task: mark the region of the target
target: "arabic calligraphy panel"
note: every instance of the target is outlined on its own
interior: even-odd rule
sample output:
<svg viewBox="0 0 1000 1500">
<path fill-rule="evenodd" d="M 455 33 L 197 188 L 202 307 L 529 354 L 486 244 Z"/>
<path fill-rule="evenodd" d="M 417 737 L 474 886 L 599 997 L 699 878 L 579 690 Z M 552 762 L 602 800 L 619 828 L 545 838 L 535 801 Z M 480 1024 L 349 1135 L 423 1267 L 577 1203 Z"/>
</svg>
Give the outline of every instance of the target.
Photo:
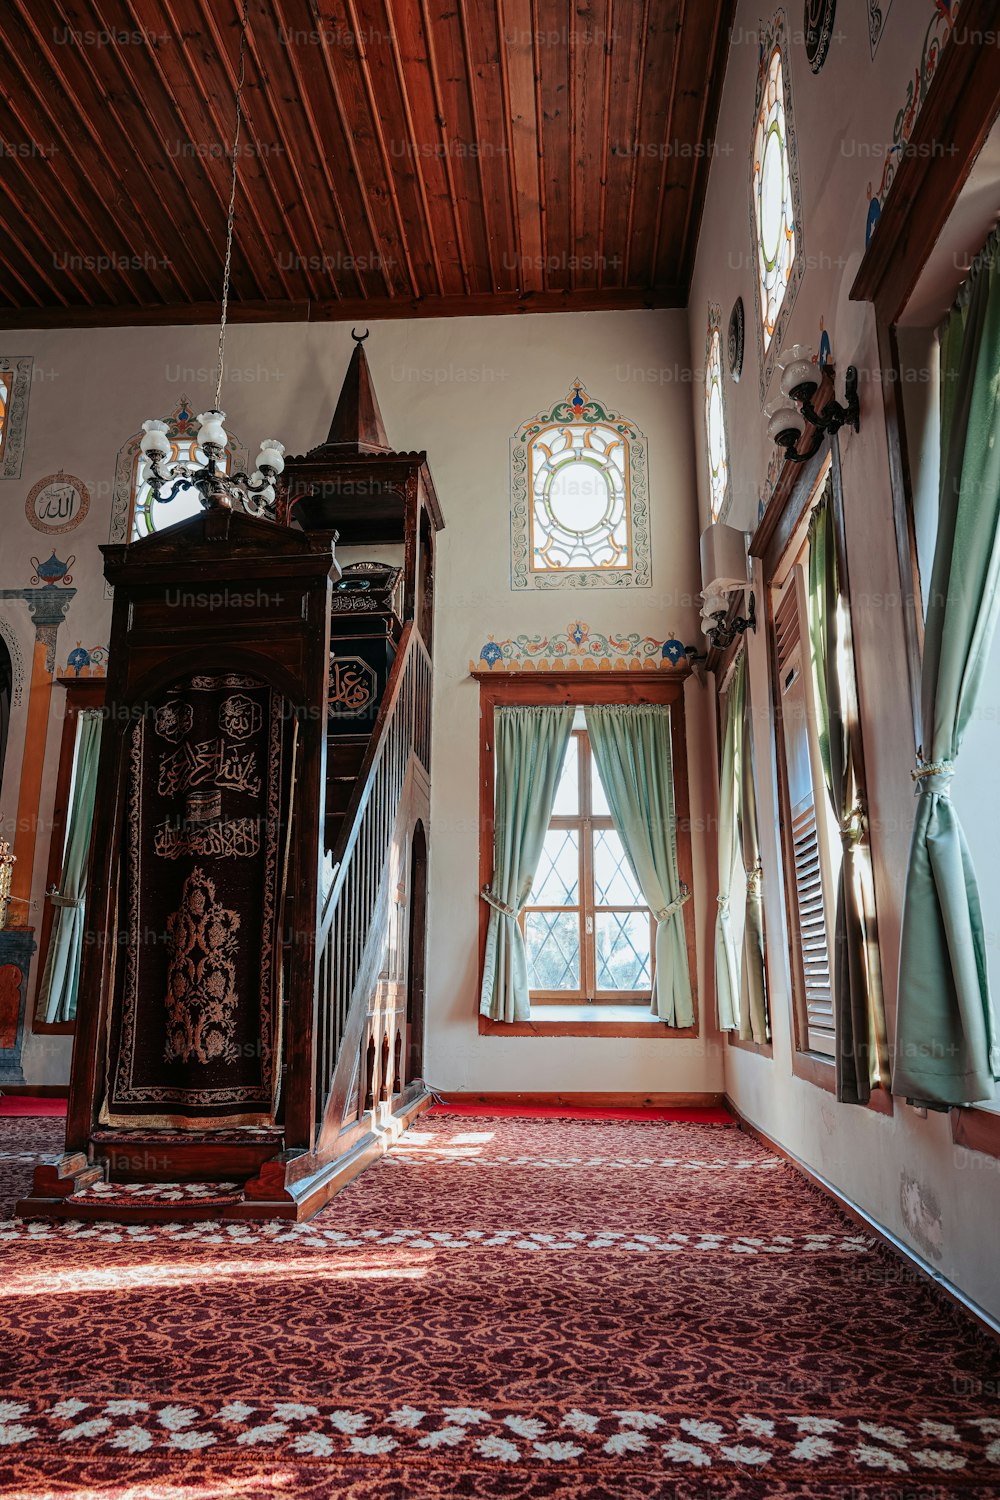
<svg viewBox="0 0 1000 1500">
<path fill-rule="evenodd" d="M 74 529 L 86 516 L 90 505 L 90 492 L 80 479 L 60 471 L 38 481 L 29 492 L 25 504 L 26 517 L 32 526 L 43 533 L 56 534 Z"/>
</svg>

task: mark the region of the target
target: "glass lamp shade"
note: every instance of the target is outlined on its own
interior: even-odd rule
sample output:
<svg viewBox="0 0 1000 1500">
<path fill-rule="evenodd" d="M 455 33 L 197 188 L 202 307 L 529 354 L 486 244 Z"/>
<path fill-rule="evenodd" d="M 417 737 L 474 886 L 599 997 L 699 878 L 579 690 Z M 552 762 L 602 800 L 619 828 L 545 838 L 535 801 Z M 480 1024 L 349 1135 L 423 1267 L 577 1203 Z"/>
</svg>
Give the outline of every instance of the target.
<svg viewBox="0 0 1000 1500">
<path fill-rule="evenodd" d="M 819 386 L 819 374 L 817 365 L 812 361 L 811 352 L 808 346 L 795 345 L 782 356 L 781 391 L 785 396 L 800 400 L 812 395 Z"/>
<path fill-rule="evenodd" d="M 166 422 L 156 419 L 150 419 L 143 422 L 143 436 L 140 441 L 140 450 L 150 458 L 165 458 L 169 455 L 170 447 L 167 437 L 168 427 Z"/>
<path fill-rule="evenodd" d="M 281 473 L 284 468 L 284 445 L 274 439 L 266 439 L 262 441 L 261 448 L 256 460 L 257 469 L 270 469 L 276 475 Z"/>
<path fill-rule="evenodd" d="M 223 448 L 227 445 L 228 439 L 224 426 L 226 413 L 213 409 L 198 416 L 197 421 L 199 425 L 199 441 L 202 446 L 213 445 Z"/>
<path fill-rule="evenodd" d="M 771 414 L 767 429 L 768 436 L 779 445 L 785 446 L 796 441 L 804 430 L 805 422 L 801 413 L 791 404 L 777 406 Z"/>
</svg>

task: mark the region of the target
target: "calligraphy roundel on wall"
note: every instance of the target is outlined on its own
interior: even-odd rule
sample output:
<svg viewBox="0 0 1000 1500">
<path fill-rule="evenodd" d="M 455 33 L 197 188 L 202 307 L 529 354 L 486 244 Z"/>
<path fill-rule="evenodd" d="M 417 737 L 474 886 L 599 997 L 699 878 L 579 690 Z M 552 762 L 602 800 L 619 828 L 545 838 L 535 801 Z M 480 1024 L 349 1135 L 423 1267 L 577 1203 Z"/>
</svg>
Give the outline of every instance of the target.
<svg viewBox="0 0 1000 1500">
<path fill-rule="evenodd" d="M 63 533 L 76 527 L 88 513 L 90 502 L 90 492 L 80 479 L 61 471 L 38 481 L 29 492 L 25 504 L 27 519 L 34 528 L 48 534 Z"/>
<path fill-rule="evenodd" d="M 804 26 L 806 55 L 813 73 L 818 74 L 826 60 L 832 36 L 836 9 L 836 0 L 804 0 Z"/>
</svg>

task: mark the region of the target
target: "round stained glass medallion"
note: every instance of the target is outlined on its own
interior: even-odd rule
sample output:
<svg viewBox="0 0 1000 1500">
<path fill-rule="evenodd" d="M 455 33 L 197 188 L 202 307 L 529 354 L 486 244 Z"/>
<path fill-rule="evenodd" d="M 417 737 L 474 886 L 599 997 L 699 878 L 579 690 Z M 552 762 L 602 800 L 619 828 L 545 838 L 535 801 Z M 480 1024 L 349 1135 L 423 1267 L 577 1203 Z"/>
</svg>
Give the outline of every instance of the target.
<svg viewBox="0 0 1000 1500">
<path fill-rule="evenodd" d="M 745 316 L 743 300 L 738 296 L 733 306 L 729 320 L 727 346 L 728 363 L 731 378 L 738 383 L 742 373 L 744 354 L 745 332 Z"/>
</svg>

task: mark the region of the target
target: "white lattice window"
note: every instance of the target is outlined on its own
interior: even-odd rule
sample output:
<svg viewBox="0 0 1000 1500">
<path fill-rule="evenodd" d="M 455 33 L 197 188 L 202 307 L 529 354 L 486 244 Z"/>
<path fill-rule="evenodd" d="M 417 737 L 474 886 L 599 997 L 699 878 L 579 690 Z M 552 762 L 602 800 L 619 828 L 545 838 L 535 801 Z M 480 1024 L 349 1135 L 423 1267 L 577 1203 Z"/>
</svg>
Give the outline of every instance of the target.
<svg viewBox="0 0 1000 1500">
<path fill-rule="evenodd" d="M 529 985 L 532 997 L 545 1001 L 649 1004 L 652 983 L 655 926 L 614 825 L 585 729 L 572 734 L 530 900 L 522 919 L 529 964 Z"/>
</svg>

